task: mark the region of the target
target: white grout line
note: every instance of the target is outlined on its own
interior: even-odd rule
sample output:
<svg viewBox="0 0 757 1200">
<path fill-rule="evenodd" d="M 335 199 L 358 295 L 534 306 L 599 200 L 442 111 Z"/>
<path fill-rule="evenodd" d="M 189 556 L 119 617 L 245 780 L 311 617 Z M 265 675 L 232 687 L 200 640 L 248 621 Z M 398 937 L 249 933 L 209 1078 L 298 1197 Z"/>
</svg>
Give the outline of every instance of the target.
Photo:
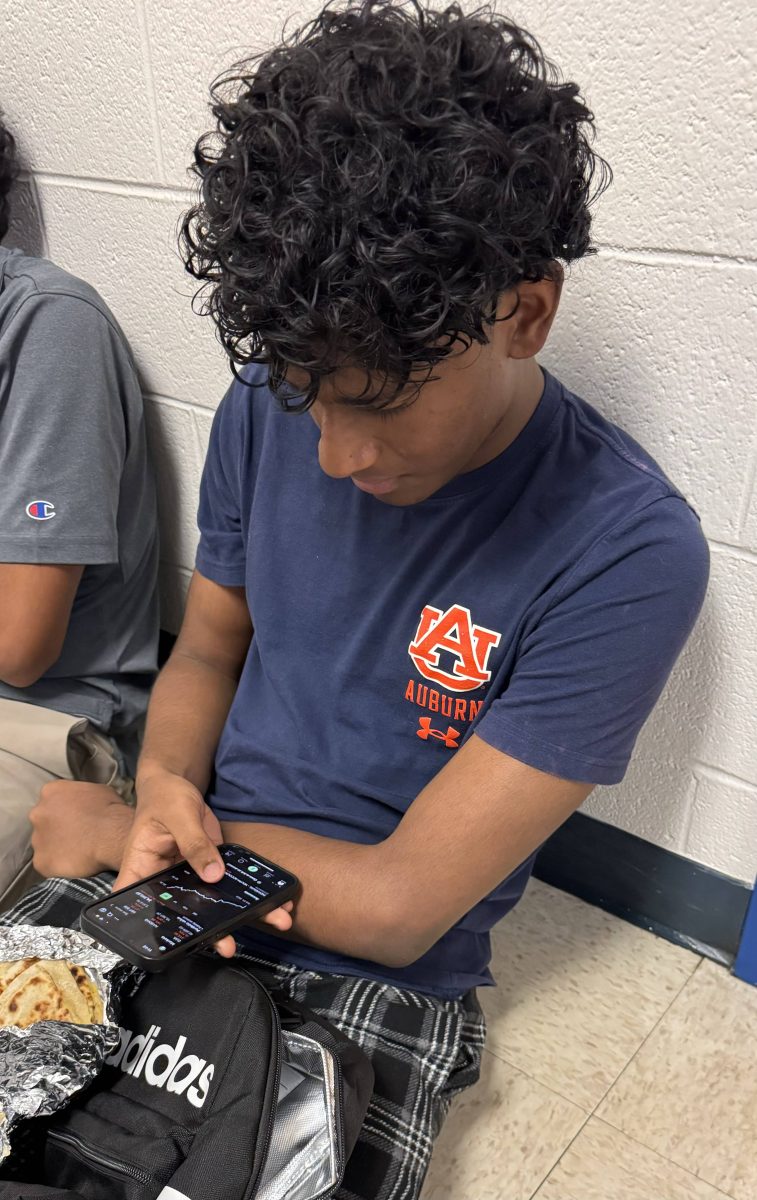
<svg viewBox="0 0 757 1200">
<path fill-rule="evenodd" d="M 753 496 L 757 491 L 757 437 L 747 467 L 745 487 L 737 525 L 738 536 L 743 538 L 748 517 L 750 504 Z"/>
<path fill-rule="evenodd" d="M 191 187 L 181 188 L 171 185 L 163 185 L 159 183 L 129 183 L 121 180 L 95 177 L 73 176 L 42 171 L 36 171 L 32 174 L 39 184 L 64 187 L 76 190 L 117 195 L 127 199 L 136 198 L 155 199 L 165 202 L 180 201 L 184 204 L 190 204 L 192 197 Z M 28 172 L 21 175 L 22 179 L 30 177 Z"/>
<path fill-rule="evenodd" d="M 676 852 L 687 857 L 688 854 L 687 847 L 692 825 L 693 824 L 697 793 L 699 785 L 699 779 L 692 763 L 691 769 L 692 776 L 685 800 L 685 810 L 682 827 L 678 836 L 679 848 Z"/>
<path fill-rule="evenodd" d="M 598 256 L 639 263 L 688 266 L 705 264 L 715 268 L 748 267 L 757 267 L 757 260 L 748 256 L 692 250 L 671 249 L 645 246 L 631 247 L 597 242 Z M 60 186 L 96 191 L 138 198 L 178 199 L 189 203 L 194 195 L 191 182 L 184 188 L 164 183 L 72 175 L 43 171 L 34 171 L 37 178 L 44 182 Z M 579 267 L 585 260 L 577 260 L 574 266 Z M 161 170 L 165 171 L 161 152 Z M 21 175 L 22 179 L 28 176 L 28 172 Z"/>
<path fill-rule="evenodd" d="M 166 172 L 161 138 L 157 98 L 154 83 L 154 75 L 150 42 L 148 17 L 144 0 L 134 0 L 137 16 L 143 59 L 143 66 L 152 128 L 154 148 L 157 166 L 161 181 L 165 186 L 166 180 Z"/>
<path fill-rule="evenodd" d="M 752 791 L 757 795 L 757 783 L 753 780 L 749 780 L 722 769 L 696 759 L 691 766 L 695 777 L 704 777 L 728 785 L 734 785 Z"/>
<path fill-rule="evenodd" d="M 194 413 L 201 413 L 213 417 L 216 410 L 216 406 L 204 405 L 198 402 L 192 401 L 182 400 L 160 393 L 147 390 L 143 392 L 144 399 L 169 407 L 173 407 Z"/>
<path fill-rule="evenodd" d="M 753 565 L 757 565 L 757 553 L 736 545 L 713 539 L 708 539 L 709 544 L 711 549 L 718 553 L 728 554 L 736 558 L 740 559 Z"/>
<path fill-rule="evenodd" d="M 757 260 L 746 256 L 731 254 L 691 250 L 669 249 L 658 247 L 630 247 L 598 242 L 597 247 L 600 256 L 612 257 L 621 260 L 688 266 L 706 264 L 715 267 L 727 268 L 735 266 L 740 267 L 757 267 Z M 585 260 L 578 260 L 578 265 Z"/>
</svg>

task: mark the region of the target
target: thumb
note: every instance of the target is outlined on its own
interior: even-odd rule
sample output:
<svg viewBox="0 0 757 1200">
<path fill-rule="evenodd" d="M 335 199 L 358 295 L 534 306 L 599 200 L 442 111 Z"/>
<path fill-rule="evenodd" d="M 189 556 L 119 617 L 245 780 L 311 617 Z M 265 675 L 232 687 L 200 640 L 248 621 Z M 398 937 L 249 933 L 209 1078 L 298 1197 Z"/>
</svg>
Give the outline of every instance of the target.
<svg viewBox="0 0 757 1200">
<path fill-rule="evenodd" d="M 174 857 L 169 857 L 154 850 L 138 845 L 129 844 L 126 848 L 119 872 L 112 886 L 114 892 L 129 887 L 171 864 Z"/>
<path fill-rule="evenodd" d="M 181 857 L 187 860 L 196 873 L 207 883 L 217 883 L 225 874 L 225 866 L 217 847 L 205 831 L 202 819 L 196 814 L 187 814 L 180 831 L 175 831 L 174 835 Z"/>
</svg>

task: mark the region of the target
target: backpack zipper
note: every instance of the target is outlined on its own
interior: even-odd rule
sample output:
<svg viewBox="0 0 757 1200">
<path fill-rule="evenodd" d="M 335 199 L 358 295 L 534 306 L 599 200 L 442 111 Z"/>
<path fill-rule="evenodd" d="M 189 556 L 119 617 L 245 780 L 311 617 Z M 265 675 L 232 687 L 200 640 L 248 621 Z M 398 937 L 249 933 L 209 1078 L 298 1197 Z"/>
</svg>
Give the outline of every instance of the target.
<svg viewBox="0 0 757 1200">
<path fill-rule="evenodd" d="M 274 1077 L 272 1095 L 277 1098 L 280 1083 L 281 1069 L 281 1041 L 282 1035 L 280 1017 L 275 1004 L 267 989 L 252 975 L 250 975 L 259 989 L 263 992 L 269 1004 L 273 1018 L 275 1057 Z M 265 1133 L 262 1141 L 263 1153 L 258 1170 L 255 1177 L 246 1193 L 247 1198 L 254 1197 L 260 1178 L 263 1169 L 267 1160 L 275 1122 L 276 1108 L 276 1099 L 270 1106 Z"/>
<path fill-rule="evenodd" d="M 341 1185 L 346 1167 L 344 1148 L 344 1110 L 343 1087 L 343 1073 L 340 1060 L 336 1050 L 318 1043 L 333 1059 L 335 1070 L 335 1105 L 337 1117 L 336 1123 L 337 1151 L 341 1168 L 336 1183 L 319 1193 L 311 1200 L 329 1200 Z"/>
<path fill-rule="evenodd" d="M 82 1141 L 79 1137 L 67 1131 L 49 1130 L 48 1137 L 51 1141 L 60 1143 L 70 1148 L 75 1157 L 94 1164 L 109 1173 L 131 1178 L 145 1186 L 155 1185 L 156 1180 L 151 1176 L 137 1167 L 109 1157 L 95 1150 Z"/>
<path fill-rule="evenodd" d="M 337 1150 L 341 1169 L 338 1172 L 338 1177 L 335 1183 L 317 1195 L 313 1200 L 326 1200 L 333 1196 L 342 1183 L 346 1166 L 344 1159 L 344 1128 L 343 1105 L 343 1083 L 341 1063 L 336 1053 L 326 1046 L 326 1052 L 331 1054 L 335 1065 L 335 1091 Z"/>
</svg>

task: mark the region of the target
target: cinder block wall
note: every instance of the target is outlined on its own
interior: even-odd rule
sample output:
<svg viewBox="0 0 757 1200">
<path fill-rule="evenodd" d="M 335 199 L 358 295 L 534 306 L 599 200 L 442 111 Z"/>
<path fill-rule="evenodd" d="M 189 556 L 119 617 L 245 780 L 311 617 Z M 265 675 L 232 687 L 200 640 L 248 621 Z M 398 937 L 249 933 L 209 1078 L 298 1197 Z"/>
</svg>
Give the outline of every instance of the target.
<svg viewBox="0 0 757 1200">
<path fill-rule="evenodd" d="M 616 171 L 595 221 L 600 256 L 573 267 L 543 364 L 646 445 L 697 506 L 712 548 L 712 583 L 702 620 L 642 738 L 635 761 L 623 786 L 599 790 L 586 806 L 590 813 L 750 883 L 757 868 L 757 406 L 755 395 L 757 316 L 755 95 L 757 10 L 733 1 L 687 0 L 661 6 L 648 0 L 575 0 L 571 5 L 515 0 L 508 12 L 533 31 L 567 76 L 579 81 L 598 117 L 598 147 Z M 141 366 L 160 485 L 165 626 L 176 629 L 193 560 L 197 487 L 213 411 L 229 381 L 228 369 L 209 325 L 190 311 L 191 287 L 175 252 L 175 225 L 187 202 L 187 168 L 195 135 L 207 125 L 206 84 L 231 61 L 274 40 L 284 19 L 316 12 L 316 4 L 263 0 L 4 0 L 0 102 L 18 136 L 30 176 L 20 189 L 12 241 L 47 256 L 96 285 L 121 321 Z"/>
</svg>

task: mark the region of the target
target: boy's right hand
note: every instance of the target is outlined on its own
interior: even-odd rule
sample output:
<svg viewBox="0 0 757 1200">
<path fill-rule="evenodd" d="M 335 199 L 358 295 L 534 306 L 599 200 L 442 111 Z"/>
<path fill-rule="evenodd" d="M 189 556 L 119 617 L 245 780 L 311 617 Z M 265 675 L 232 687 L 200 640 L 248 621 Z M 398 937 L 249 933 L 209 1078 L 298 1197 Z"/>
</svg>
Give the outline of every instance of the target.
<svg viewBox="0 0 757 1200">
<path fill-rule="evenodd" d="M 224 873 L 224 866 L 216 845 L 223 841 L 220 824 L 200 793 L 189 781 L 168 771 L 152 771 L 146 779 L 139 778 L 137 782 L 137 805 L 131 831 L 125 847 L 119 873 L 113 889 L 128 886 L 185 858 L 206 883 L 218 882 Z"/>
<path fill-rule="evenodd" d="M 219 882 L 226 870 L 217 848 L 223 839 L 220 823 L 206 803 L 200 791 L 185 779 L 170 772 L 159 770 L 150 773 L 149 777 L 137 781 L 137 805 L 131 831 L 125 847 L 119 873 L 113 885 L 114 890 L 128 886 L 185 858 L 202 879 L 209 883 Z M 283 932 L 292 928 L 291 903 L 272 911 L 263 918 L 264 922 Z M 235 951 L 234 939 L 228 935 L 216 943 L 216 949 L 224 956 L 231 956 Z"/>
</svg>

